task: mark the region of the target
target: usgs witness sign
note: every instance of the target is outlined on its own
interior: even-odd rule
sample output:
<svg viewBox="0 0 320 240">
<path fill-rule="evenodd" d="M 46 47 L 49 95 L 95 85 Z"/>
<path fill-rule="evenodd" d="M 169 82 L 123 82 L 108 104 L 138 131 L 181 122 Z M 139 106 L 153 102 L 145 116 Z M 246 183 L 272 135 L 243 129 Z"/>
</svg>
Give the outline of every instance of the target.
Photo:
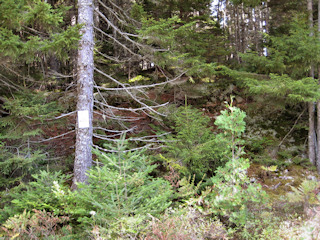
<svg viewBox="0 0 320 240">
<path fill-rule="evenodd" d="M 78 111 L 78 127 L 81 128 L 89 128 L 89 111 L 87 110 L 80 110 L 82 111 Z"/>
</svg>

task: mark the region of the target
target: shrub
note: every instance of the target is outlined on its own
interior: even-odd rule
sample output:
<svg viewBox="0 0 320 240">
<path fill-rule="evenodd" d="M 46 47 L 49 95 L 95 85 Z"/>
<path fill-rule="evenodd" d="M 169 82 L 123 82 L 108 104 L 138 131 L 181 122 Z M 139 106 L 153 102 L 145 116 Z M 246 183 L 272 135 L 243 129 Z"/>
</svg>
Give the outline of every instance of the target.
<svg viewBox="0 0 320 240">
<path fill-rule="evenodd" d="M 39 126 L 47 119 L 52 117 L 60 110 L 58 106 L 55 102 L 47 103 L 46 95 L 26 92 L 13 97 L 15 98 L 6 99 L 3 108 L 11 114 L 7 116 L 0 118 L 0 189 L 7 188 L 14 186 L 21 181 L 30 180 L 30 175 L 36 173 L 40 168 L 44 169 L 47 165 L 46 156 L 40 144 L 35 141 L 43 131 Z M 46 120 L 46 125 L 49 123 Z"/>
<path fill-rule="evenodd" d="M 211 127 L 209 127 L 210 118 L 206 116 L 203 116 L 201 112 L 188 106 L 180 107 L 175 114 L 171 117 L 175 123 L 174 130 L 177 133 L 166 140 L 169 142 L 165 148 L 167 152 L 165 159 L 168 165 L 176 168 L 185 175 L 195 175 L 197 181 L 201 180 L 204 174 L 211 176 L 216 168 L 224 163 L 230 155 L 230 149 L 226 148 L 226 140 L 220 135 L 214 134 Z"/>
<path fill-rule="evenodd" d="M 262 190 L 260 185 L 250 183 L 250 180 L 247 175 L 247 170 L 250 165 L 248 159 L 240 158 L 243 153 L 241 135 L 245 129 L 245 124 L 244 119 L 246 114 L 238 108 L 232 106 L 232 101 L 231 104 L 226 106 L 228 109 L 221 112 L 215 123 L 219 128 L 223 130 L 223 135 L 228 141 L 228 145 L 232 152 L 232 158 L 222 167 L 218 167 L 215 175 L 210 179 L 213 185 L 202 192 L 201 200 L 205 211 L 209 213 L 225 217 L 228 221 L 237 225 L 238 226 L 244 226 L 250 216 L 248 206 L 254 203 L 262 203 L 266 198 L 266 193 Z M 199 202 L 199 199 L 194 199 L 193 203 Z"/>
<path fill-rule="evenodd" d="M 179 209 L 179 210 L 168 209 L 165 214 L 160 217 L 162 218 L 152 218 L 148 227 L 145 232 L 146 232 L 144 239 L 149 240 L 177 240 L 175 239 L 184 240 L 190 240 L 213 239 L 227 239 L 227 232 L 225 228 L 221 222 L 216 219 L 212 219 L 204 215 L 199 211 L 192 207 L 188 206 Z"/>
<path fill-rule="evenodd" d="M 98 157 L 97 166 L 88 171 L 88 184 L 78 183 L 79 190 L 75 194 L 75 199 L 76 203 L 75 208 L 71 210 L 74 216 L 78 216 L 78 220 L 85 226 L 87 231 L 93 224 L 106 239 L 116 239 L 119 237 L 127 238 L 131 234 L 136 234 L 143 229 L 144 223 L 149 214 L 157 216 L 165 210 L 171 203 L 170 199 L 172 194 L 170 183 L 164 179 L 151 177 L 150 174 L 156 166 L 148 164 L 147 157 L 140 151 L 125 151 L 125 146 L 123 142 L 118 143 L 117 153 L 107 154 L 94 150 L 94 152 Z"/>
<path fill-rule="evenodd" d="M 68 190 L 64 183 L 70 178 L 68 176 L 64 175 L 60 172 L 56 172 L 52 173 L 47 171 L 40 171 L 40 173 L 32 175 L 34 180 L 26 184 L 22 183 L 18 186 L 14 188 L 10 189 L 8 193 L 2 192 L 1 205 L 3 205 L 3 210 L 0 214 L 0 222 L 5 220 L 9 217 L 17 214 L 21 214 L 24 210 L 31 211 L 34 209 L 41 210 L 45 210 L 50 212 L 59 213 L 64 213 L 65 199 L 58 199 L 54 190 L 55 182 L 60 188 L 60 192 L 68 193 Z"/>
<path fill-rule="evenodd" d="M 316 191 L 319 187 L 319 183 L 317 181 L 309 180 L 305 179 L 297 188 L 293 186 L 290 186 L 292 190 L 292 192 L 287 193 L 287 198 L 289 202 L 292 202 L 299 203 L 303 204 L 304 210 L 305 215 L 309 209 L 311 203 L 319 202 L 319 198 L 318 200 L 317 197 Z"/>
<path fill-rule="evenodd" d="M 66 236 L 71 236 L 72 232 L 72 227 L 69 225 L 62 227 L 64 224 L 70 220 L 68 216 L 56 216 L 52 213 L 44 211 L 33 210 L 34 214 L 31 214 L 31 212 L 24 210 L 24 212 L 18 215 L 9 218 L 3 225 L 2 229 L 4 232 L 6 237 L 10 237 L 10 239 L 39 239 L 73 239 Z"/>
</svg>

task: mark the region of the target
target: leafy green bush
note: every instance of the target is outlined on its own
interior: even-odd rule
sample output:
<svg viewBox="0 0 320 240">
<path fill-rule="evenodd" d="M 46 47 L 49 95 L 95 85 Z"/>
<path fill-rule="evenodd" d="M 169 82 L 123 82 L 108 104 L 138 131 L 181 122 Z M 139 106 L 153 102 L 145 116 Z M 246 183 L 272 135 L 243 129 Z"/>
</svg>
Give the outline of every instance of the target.
<svg viewBox="0 0 320 240">
<path fill-rule="evenodd" d="M 223 167 L 218 168 L 215 176 L 211 178 L 213 185 L 213 189 L 208 193 L 207 202 L 211 212 L 215 214 L 229 218 L 229 221 L 238 225 L 244 225 L 250 217 L 248 207 L 252 204 L 264 202 L 266 195 L 259 184 L 254 184 L 250 183 L 250 180 L 246 174 L 246 170 L 250 167 L 249 160 L 240 158 L 233 162 L 230 161 Z"/>
<path fill-rule="evenodd" d="M 232 106 L 232 101 L 231 104 L 226 106 L 228 109 L 221 112 L 215 123 L 218 127 L 224 131 L 222 134 L 224 135 L 225 139 L 228 139 L 228 145 L 231 149 L 232 153 L 232 158 L 223 167 L 219 167 L 216 171 L 216 175 L 210 178 L 213 185 L 202 192 L 203 205 L 205 210 L 216 215 L 227 217 L 230 222 L 235 224 L 238 226 L 244 226 L 250 216 L 248 208 L 251 204 L 264 202 L 266 195 L 262 190 L 260 185 L 250 183 L 250 180 L 247 175 L 247 170 L 250 165 L 248 159 L 241 158 L 243 151 L 240 144 L 242 144 L 241 135 L 245 129 L 245 124 L 244 119 L 246 114 L 238 108 Z"/>
</svg>

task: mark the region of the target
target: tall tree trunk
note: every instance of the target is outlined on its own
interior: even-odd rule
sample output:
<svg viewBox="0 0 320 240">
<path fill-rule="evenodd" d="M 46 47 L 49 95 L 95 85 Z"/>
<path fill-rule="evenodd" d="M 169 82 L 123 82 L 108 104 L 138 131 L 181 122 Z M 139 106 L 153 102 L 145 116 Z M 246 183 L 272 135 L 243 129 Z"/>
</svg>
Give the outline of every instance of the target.
<svg viewBox="0 0 320 240">
<path fill-rule="evenodd" d="M 241 52 L 241 46 L 240 33 L 241 29 L 240 25 L 239 8 L 239 4 L 238 6 L 234 6 L 235 24 L 234 23 L 235 29 L 235 53 L 237 61 L 240 64 L 239 52 Z"/>
<path fill-rule="evenodd" d="M 315 148 L 316 141 L 315 130 L 315 106 L 314 102 L 309 102 L 308 105 L 309 119 L 309 123 L 308 142 L 308 154 L 309 160 L 314 166 L 315 164 L 315 159 L 316 155 Z"/>
<path fill-rule="evenodd" d="M 315 123 L 315 106 L 314 102 L 310 102 L 308 103 L 309 117 L 309 122 L 308 143 L 308 154 L 309 160 L 312 164 L 316 164 L 316 135 L 315 130 L 316 132 Z M 313 36 L 313 1 L 311 0 L 307 0 L 307 4 L 308 16 L 310 32 L 310 36 Z M 313 64 L 311 65 L 310 76 L 314 78 L 314 68 Z"/>
<path fill-rule="evenodd" d="M 254 9 L 254 16 L 255 20 L 254 24 L 255 28 L 254 36 L 255 49 L 259 55 L 259 56 L 263 55 L 261 53 L 260 45 L 261 37 L 261 18 L 260 13 L 261 15 L 260 6 L 256 6 Z"/>
<path fill-rule="evenodd" d="M 317 101 L 317 150 L 318 150 L 316 154 L 316 160 L 317 170 L 320 175 L 320 101 Z M 318 0 L 318 33 L 320 33 L 320 0 Z M 319 85 L 320 83 L 320 66 L 318 66 L 318 73 Z M 319 40 L 320 42 L 320 39 Z"/>
<path fill-rule="evenodd" d="M 77 182 L 85 182 L 87 178 L 86 171 L 92 166 L 92 154 L 91 150 L 92 146 L 92 140 L 93 130 L 92 126 L 93 108 L 93 84 L 94 62 L 93 58 L 94 42 L 94 0 L 78 0 L 78 23 L 83 25 L 80 31 L 82 36 L 79 45 L 77 70 L 78 68 L 77 77 L 77 88 L 78 92 L 77 101 L 77 106 L 78 118 L 76 132 L 76 144 L 74 168 L 73 190 L 74 188 L 75 190 Z"/>
<path fill-rule="evenodd" d="M 245 20 L 246 22 L 245 9 L 243 2 L 241 5 L 241 19 L 240 17 L 241 24 L 240 22 L 241 26 L 241 32 L 240 30 L 241 38 L 240 36 L 241 42 L 241 50 L 240 50 L 243 54 L 246 51 L 247 47 L 246 39 L 247 35 L 247 28 L 246 24 Z"/>
</svg>

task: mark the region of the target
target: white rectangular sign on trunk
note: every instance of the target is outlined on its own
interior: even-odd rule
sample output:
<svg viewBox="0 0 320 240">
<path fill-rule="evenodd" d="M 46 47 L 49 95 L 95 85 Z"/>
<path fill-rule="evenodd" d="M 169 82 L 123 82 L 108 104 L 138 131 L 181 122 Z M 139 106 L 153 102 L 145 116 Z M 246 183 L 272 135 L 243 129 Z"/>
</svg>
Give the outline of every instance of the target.
<svg viewBox="0 0 320 240">
<path fill-rule="evenodd" d="M 78 111 L 78 127 L 81 128 L 89 128 L 89 111 L 87 110 L 80 110 L 82 111 Z"/>
</svg>

